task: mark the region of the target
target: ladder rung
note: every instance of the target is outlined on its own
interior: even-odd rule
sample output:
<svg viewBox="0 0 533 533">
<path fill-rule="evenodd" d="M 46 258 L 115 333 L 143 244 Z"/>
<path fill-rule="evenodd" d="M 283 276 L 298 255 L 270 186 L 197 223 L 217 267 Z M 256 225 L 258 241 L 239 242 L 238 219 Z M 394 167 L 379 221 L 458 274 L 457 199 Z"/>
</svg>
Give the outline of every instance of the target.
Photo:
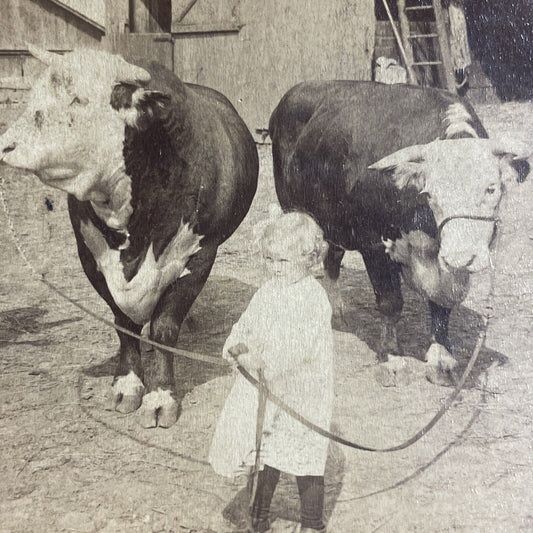
<svg viewBox="0 0 533 533">
<path fill-rule="evenodd" d="M 418 66 L 424 66 L 441 65 L 442 63 L 442 61 L 423 61 L 419 62 L 415 62 L 411 65 Z"/>
<path fill-rule="evenodd" d="M 407 37 L 410 39 L 427 38 L 437 38 L 439 34 L 435 33 L 431 33 L 429 34 L 411 34 Z"/>
<path fill-rule="evenodd" d="M 425 10 L 433 9 L 433 6 L 431 5 L 424 5 L 420 6 L 413 6 L 405 7 L 405 11 Z"/>
</svg>

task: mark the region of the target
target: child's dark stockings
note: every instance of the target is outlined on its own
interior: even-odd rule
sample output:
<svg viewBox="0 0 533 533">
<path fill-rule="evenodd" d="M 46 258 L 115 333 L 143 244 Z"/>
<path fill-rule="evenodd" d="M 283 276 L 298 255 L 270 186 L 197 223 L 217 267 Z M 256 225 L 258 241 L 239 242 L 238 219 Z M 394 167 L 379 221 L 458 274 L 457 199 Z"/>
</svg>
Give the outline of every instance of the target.
<svg viewBox="0 0 533 533">
<path fill-rule="evenodd" d="M 301 520 L 302 528 L 308 528 L 319 531 L 324 529 L 324 524 L 322 519 L 324 498 L 324 476 L 296 476 L 301 505 Z M 269 514 L 270 506 L 275 489 L 280 477 L 280 471 L 266 465 L 258 475 L 257 488 L 252 510 L 254 528 L 256 532 L 261 533 L 268 530 L 269 526 Z"/>
</svg>

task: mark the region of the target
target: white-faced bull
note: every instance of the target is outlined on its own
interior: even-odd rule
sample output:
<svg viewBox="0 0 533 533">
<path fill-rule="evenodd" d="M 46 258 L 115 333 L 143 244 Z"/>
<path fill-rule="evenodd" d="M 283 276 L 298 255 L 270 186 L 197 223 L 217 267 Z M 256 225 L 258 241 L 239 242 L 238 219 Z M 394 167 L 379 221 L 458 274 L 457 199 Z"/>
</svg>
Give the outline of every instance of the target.
<svg viewBox="0 0 533 533">
<path fill-rule="evenodd" d="M 257 186 L 258 156 L 252 137 L 235 110 L 226 98 L 214 90 L 184 83 L 160 65 L 151 62 L 144 68 L 128 63 L 119 56 L 100 51 L 80 50 L 62 56 L 30 47 L 31 53 L 49 66 L 35 84 L 26 111 L 0 139 L 3 163 L 35 173 L 44 183 L 68 192 L 69 211 L 84 271 L 95 288 L 113 310 L 116 324 L 139 334 L 144 324 L 150 323 L 149 338 L 166 345 L 175 345 L 182 322 L 209 275 L 219 245 L 231 235 L 247 213 Z M 168 426 L 176 420 L 178 412 L 172 355 L 156 350 L 154 375 L 144 377 L 138 341 L 120 332 L 120 354 L 112 389 L 113 404 L 120 412 L 132 412 L 142 404 L 145 426 Z"/>
<path fill-rule="evenodd" d="M 486 132 L 471 106 L 456 96 L 439 90 L 401 85 L 386 85 L 368 82 L 332 81 L 300 84 L 289 91 L 281 100 L 270 119 L 270 133 L 273 144 L 274 172 L 277 194 L 283 209 L 302 209 L 312 214 L 323 228 L 331 246 L 325 265 L 330 278 L 336 281 L 345 250 L 357 250 L 361 253 L 375 293 L 378 309 L 384 317 L 380 352 L 382 356 L 399 352 L 396 336 L 396 324 L 403 306 L 399 276 L 429 300 L 433 341 L 426 356 L 444 368 L 456 363 L 449 353 L 448 322 L 451 308 L 464 299 L 468 291 L 470 274 L 489 267 L 489 253 L 494 234 L 497 211 L 506 183 L 523 179 L 529 169 L 522 148 L 489 140 Z"/>
</svg>

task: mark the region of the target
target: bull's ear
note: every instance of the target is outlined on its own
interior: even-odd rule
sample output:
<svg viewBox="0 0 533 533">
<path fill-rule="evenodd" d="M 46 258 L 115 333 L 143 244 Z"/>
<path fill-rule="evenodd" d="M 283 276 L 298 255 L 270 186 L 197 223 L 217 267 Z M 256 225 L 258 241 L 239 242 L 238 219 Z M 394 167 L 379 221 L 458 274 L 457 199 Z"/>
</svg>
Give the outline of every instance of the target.
<svg viewBox="0 0 533 533">
<path fill-rule="evenodd" d="M 516 178 L 519 183 L 521 183 L 525 181 L 529 174 L 531 169 L 531 165 L 527 159 L 514 159 L 509 162 L 517 174 Z"/>
<path fill-rule="evenodd" d="M 515 139 L 504 136 L 501 136 L 496 139 L 490 139 L 491 147 L 493 154 L 497 156 L 502 156 L 511 155 L 515 159 L 527 159 L 533 156 L 533 148 L 531 145 Z"/>
<path fill-rule="evenodd" d="M 513 139 L 503 137 L 496 140 L 491 140 L 493 154 L 501 158 L 505 158 L 509 163 L 516 173 L 516 179 L 520 184 L 526 179 L 530 171 L 530 164 L 528 160 L 533 156 L 533 149 L 530 145 L 514 139 Z"/>
<path fill-rule="evenodd" d="M 390 175 L 396 186 L 400 189 L 409 186 L 414 187 L 420 191 L 424 189 L 425 185 L 424 162 L 427 149 L 426 145 L 413 145 L 400 150 L 381 159 L 367 168 L 377 170 L 390 171 Z"/>
</svg>

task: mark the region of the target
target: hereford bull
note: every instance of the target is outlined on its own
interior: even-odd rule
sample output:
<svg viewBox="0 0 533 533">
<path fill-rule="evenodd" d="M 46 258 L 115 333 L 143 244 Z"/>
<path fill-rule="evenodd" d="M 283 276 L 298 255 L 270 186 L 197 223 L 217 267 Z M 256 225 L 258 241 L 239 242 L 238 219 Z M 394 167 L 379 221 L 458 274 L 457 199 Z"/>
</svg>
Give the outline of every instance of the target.
<svg viewBox="0 0 533 533">
<path fill-rule="evenodd" d="M 436 89 L 351 81 L 330 81 L 299 84 L 284 96 L 271 116 L 269 128 L 272 144 L 276 192 L 284 210 L 296 208 L 312 213 L 323 229 L 330 246 L 325 265 L 330 278 L 336 281 L 345 250 L 357 250 L 361 253 L 375 293 L 378 309 L 384 316 L 380 355 L 399 352 L 396 336 L 396 324 L 403 306 L 400 284 L 400 275 L 417 291 L 428 298 L 433 341 L 425 357 L 447 371 L 456 364 L 449 352 L 448 323 L 451 308 L 463 300 L 468 292 L 470 274 L 489 266 L 489 252 L 495 229 L 495 218 L 506 183 L 519 177 L 514 167 L 525 170 L 523 147 L 510 146 L 491 141 L 471 106 L 456 96 Z"/>
<path fill-rule="evenodd" d="M 31 47 L 30 52 L 49 67 L 35 84 L 26 111 L 0 139 L 0 147 L 4 163 L 36 174 L 42 182 L 67 192 L 70 216 L 83 269 L 94 287 L 112 309 L 116 324 L 139 334 L 144 324 L 150 323 L 149 338 L 162 344 L 175 346 L 182 321 L 208 278 L 219 245 L 231 235 L 246 215 L 256 190 L 258 171 L 258 155 L 253 139 L 240 117 L 227 99 L 212 89 L 183 83 L 164 67 L 152 62 L 145 68 L 128 63 L 121 57 L 100 51 L 80 50 L 61 56 Z M 172 354 L 156 350 L 154 375 L 144 376 L 138 340 L 119 332 L 120 355 L 112 387 L 113 406 L 120 412 L 131 412 L 141 406 L 145 426 L 169 426 L 177 419 L 178 411 Z"/>
</svg>

